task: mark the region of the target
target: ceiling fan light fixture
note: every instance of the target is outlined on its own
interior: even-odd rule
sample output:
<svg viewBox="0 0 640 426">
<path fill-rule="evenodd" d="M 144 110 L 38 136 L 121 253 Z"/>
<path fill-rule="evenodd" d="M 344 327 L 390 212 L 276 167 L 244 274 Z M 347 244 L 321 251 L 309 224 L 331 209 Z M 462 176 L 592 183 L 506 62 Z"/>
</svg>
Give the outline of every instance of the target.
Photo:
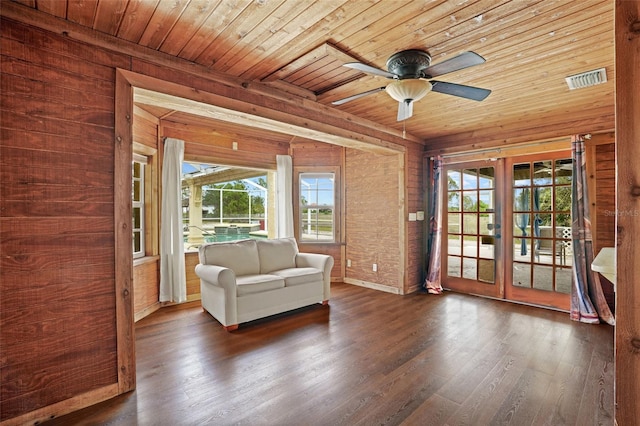
<svg viewBox="0 0 640 426">
<path fill-rule="evenodd" d="M 403 80 L 396 80 L 388 84 L 385 89 L 388 94 L 395 100 L 399 102 L 404 102 L 408 100 L 417 101 L 423 98 L 431 89 L 432 85 L 428 80 L 420 79 L 405 79 Z"/>
</svg>

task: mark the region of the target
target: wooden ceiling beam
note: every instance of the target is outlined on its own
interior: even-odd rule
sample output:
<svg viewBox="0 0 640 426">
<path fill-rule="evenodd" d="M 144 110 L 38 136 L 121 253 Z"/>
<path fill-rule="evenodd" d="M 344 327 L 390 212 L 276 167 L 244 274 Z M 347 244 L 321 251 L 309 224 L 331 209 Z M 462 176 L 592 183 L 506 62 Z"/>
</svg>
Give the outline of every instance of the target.
<svg viewBox="0 0 640 426">
<path fill-rule="evenodd" d="M 452 152 L 459 149 L 463 151 L 473 149 L 504 146 L 509 144 L 526 142 L 535 139 L 548 139 L 581 133 L 603 133 L 613 130 L 612 125 L 614 113 L 609 106 L 584 113 L 578 112 L 571 117 L 548 116 L 546 123 L 543 117 L 525 128 L 520 122 L 514 125 L 506 123 L 498 129 L 492 128 L 478 129 L 471 131 L 441 136 L 428 141 L 426 145 L 429 152 Z"/>
<path fill-rule="evenodd" d="M 309 127 L 292 124 L 232 109 L 216 106 L 215 102 L 207 103 L 196 101 L 181 97 L 139 88 L 135 88 L 134 93 L 134 102 L 144 104 L 161 106 L 195 115 L 237 124 L 242 126 L 253 127 L 280 133 L 347 147 L 361 149 L 381 153 L 403 152 L 404 147 L 379 141 L 378 144 L 365 143 L 354 138 L 332 134 L 322 130 L 313 129 Z"/>
</svg>

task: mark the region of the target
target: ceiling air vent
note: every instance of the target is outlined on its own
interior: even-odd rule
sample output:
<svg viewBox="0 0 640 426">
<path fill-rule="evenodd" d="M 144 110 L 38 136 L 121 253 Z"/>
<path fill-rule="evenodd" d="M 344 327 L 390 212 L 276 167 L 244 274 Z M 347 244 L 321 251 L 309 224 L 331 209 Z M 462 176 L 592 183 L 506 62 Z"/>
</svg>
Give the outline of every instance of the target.
<svg viewBox="0 0 640 426">
<path fill-rule="evenodd" d="M 570 90 L 583 88 L 592 86 L 603 83 L 607 82 L 606 72 L 605 68 L 589 71 L 571 76 L 565 78 L 566 81 Z"/>
</svg>

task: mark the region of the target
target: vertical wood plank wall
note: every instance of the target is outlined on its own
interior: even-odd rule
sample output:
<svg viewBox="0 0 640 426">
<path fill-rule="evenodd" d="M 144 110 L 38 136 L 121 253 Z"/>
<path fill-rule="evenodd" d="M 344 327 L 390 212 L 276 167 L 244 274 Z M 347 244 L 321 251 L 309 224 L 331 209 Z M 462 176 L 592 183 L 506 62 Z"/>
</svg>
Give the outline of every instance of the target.
<svg viewBox="0 0 640 426">
<path fill-rule="evenodd" d="M 0 27 L 2 48 L 1 156 L 2 192 L 0 199 L 1 224 L 0 379 L 1 421 L 113 384 L 118 382 L 114 285 L 114 119 L 115 67 L 128 67 L 129 57 L 70 40 L 67 38 L 2 19 Z"/>
<path fill-rule="evenodd" d="M 615 4 L 616 94 L 616 152 L 617 174 L 616 180 L 617 196 L 616 217 L 617 239 L 617 282 L 616 305 L 615 354 L 615 418 L 618 425 L 622 426 L 638 424 L 640 417 L 640 246 L 637 239 L 640 234 L 640 119 L 640 36 L 640 1 L 627 1 L 617 0 Z"/>
</svg>

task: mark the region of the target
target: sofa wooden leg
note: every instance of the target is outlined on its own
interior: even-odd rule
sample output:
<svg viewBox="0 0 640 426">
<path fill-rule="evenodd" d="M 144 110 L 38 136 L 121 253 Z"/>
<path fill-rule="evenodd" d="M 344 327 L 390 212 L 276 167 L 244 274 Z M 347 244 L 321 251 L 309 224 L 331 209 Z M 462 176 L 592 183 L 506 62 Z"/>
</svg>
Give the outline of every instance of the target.
<svg viewBox="0 0 640 426">
<path fill-rule="evenodd" d="M 235 325 L 224 326 L 222 327 L 226 330 L 225 331 L 229 332 L 237 330 L 239 326 L 238 324 L 233 324 Z"/>
<path fill-rule="evenodd" d="M 322 305 L 329 305 L 329 300 L 323 300 L 322 303 Z"/>
</svg>

